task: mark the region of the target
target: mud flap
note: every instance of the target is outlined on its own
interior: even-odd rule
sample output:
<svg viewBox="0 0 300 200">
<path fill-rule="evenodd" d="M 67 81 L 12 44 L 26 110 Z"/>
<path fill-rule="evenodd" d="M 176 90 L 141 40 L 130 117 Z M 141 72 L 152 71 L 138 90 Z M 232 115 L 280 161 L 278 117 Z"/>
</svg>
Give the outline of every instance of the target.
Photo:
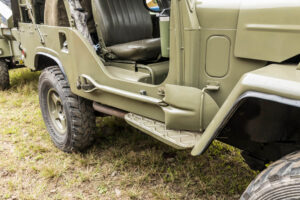
<svg viewBox="0 0 300 200">
<path fill-rule="evenodd" d="M 216 103 L 209 94 L 197 88 L 183 86 L 173 85 L 167 84 L 165 90 L 165 95 L 164 102 L 169 105 L 163 108 L 165 115 L 165 121 L 167 129 L 184 130 L 199 131 L 203 131 L 208 125 L 212 119 L 219 109 L 218 105 Z"/>
</svg>

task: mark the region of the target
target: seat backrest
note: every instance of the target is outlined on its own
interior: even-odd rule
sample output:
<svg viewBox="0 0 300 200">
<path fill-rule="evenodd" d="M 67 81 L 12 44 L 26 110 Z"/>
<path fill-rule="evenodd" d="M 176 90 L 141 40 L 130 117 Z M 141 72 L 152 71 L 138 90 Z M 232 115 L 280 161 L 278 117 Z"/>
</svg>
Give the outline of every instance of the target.
<svg viewBox="0 0 300 200">
<path fill-rule="evenodd" d="M 149 11 L 144 7 L 143 0 L 92 0 L 92 6 L 94 19 L 96 24 L 99 37 L 102 36 L 106 46 L 111 46 L 116 44 L 120 44 L 139 40 L 152 38 L 153 27 L 151 17 Z"/>
</svg>

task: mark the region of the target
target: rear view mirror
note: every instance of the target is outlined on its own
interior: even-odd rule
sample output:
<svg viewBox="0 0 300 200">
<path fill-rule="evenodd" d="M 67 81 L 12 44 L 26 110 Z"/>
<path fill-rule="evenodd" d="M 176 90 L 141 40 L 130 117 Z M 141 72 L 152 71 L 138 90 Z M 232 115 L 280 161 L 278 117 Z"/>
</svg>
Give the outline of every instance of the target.
<svg viewBox="0 0 300 200">
<path fill-rule="evenodd" d="M 150 11 L 153 12 L 157 12 L 157 13 L 161 12 L 161 10 L 157 2 L 157 0 L 144 0 L 145 7 Z"/>
</svg>

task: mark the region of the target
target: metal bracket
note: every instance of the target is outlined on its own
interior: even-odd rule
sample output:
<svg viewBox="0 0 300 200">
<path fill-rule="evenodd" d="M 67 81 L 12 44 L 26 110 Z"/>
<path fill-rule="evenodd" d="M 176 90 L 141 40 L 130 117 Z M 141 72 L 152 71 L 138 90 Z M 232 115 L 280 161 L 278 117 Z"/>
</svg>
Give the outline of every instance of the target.
<svg viewBox="0 0 300 200">
<path fill-rule="evenodd" d="M 86 92 L 86 91 L 90 91 L 95 89 L 95 86 L 89 81 L 85 78 L 83 77 L 78 77 L 78 79 L 76 85 L 76 86 L 78 90 L 82 90 Z"/>
<path fill-rule="evenodd" d="M 220 89 L 220 85 L 219 82 L 212 81 L 208 81 L 207 85 L 206 86 L 203 90 L 203 92 L 208 91 L 206 90 L 211 91 L 217 91 Z"/>
</svg>

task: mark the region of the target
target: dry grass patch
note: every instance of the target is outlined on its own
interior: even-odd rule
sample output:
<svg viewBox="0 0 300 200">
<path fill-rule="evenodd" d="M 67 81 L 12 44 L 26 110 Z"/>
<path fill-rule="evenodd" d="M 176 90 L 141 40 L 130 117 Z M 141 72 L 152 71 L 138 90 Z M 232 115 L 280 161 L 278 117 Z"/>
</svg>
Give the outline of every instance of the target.
<svg viewBox="0 0 300 200">
<path fill-rule="evenodd" d="M 238 150 L 216 141 L 203 156 L 197 157 L 190 156 L 190 151 L 177 151 L 128 126 L 125 122 L 111 117 L 97 119 L 97 138 L 94 146 L 83 154 L 65 154 L 54 147 L 44 125 L 38 103 L 37 84 L 39 73 L 31 73 L 28 69 L 11 70 L 11 89 L 0 93 L 0 188 L 0 199 L 9 199 L 13 198 L 20 199 L 237 199 L 256 174 L 244 164 Z"/>
</svg>

